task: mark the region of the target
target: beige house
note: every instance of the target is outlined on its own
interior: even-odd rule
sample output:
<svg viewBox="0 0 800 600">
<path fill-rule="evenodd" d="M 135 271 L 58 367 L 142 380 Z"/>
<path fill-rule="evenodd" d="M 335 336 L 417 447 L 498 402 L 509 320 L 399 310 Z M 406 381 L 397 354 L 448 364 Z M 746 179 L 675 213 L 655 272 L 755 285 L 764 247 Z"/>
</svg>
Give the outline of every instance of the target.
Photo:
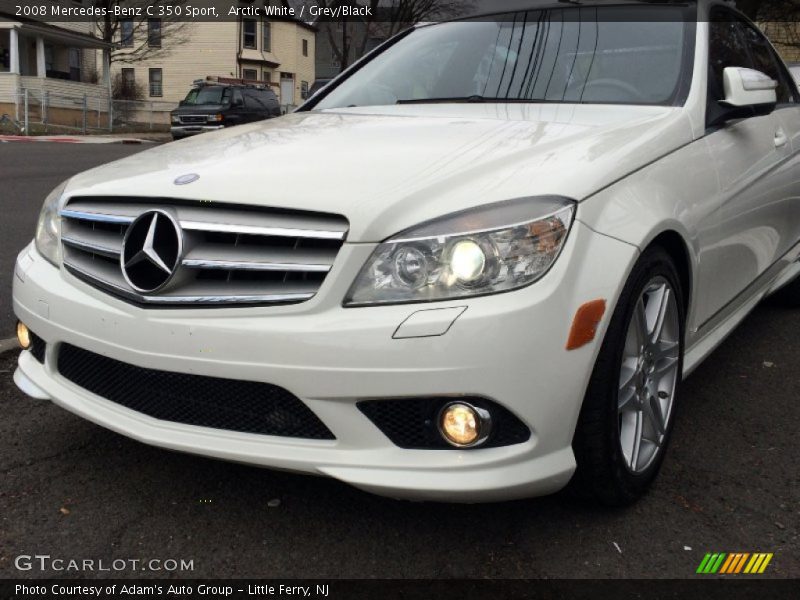
<svg viewBox="0 0 800 600">
<path fill-rule="evenodd" d="M 70 124 L 86 111 L 76 109 L 76 103 L 85 101 L 95 120 L 107 118 L 109 91 L 109 48 L 92 34 L 92 25 L 88 23 L 48 23 L 17 19 L 0 12 L 0 114 L 8 114 L 22 120 L 26 98 L 29 110 L 37 121 Z"/>
<path fill-rule="evenodd" d="M 144 88 L 144 100 L 177 102 L 185 97 L 193 81 L 209 76 L 230 77 L 258 81 L 271 85 L 283 105 L 297 105 L 301 103 L 315 78 L 315 28 L 297 20 L 274 18 L 268 20 L 246 18 L 238 21 L 196 22 L 186 24 L 179 34 L 182 42 L 170 44 L 170 35 L 157 36 L 156 43 L 163 44 L 164 51 L 154 58 L 147 58 L 126 64 L 116 60 L 112 65 L 112 73 L 121 75 L 126 82 L 135 82 Z M 122 38 L 126 37 L 126 43 L 135 48 L 155 37 L 149 33 L 150 27 L 162 28 L 157 23 L 145 27 L 120 27 L 120 44 L 124 46 Z"/>
</svg>

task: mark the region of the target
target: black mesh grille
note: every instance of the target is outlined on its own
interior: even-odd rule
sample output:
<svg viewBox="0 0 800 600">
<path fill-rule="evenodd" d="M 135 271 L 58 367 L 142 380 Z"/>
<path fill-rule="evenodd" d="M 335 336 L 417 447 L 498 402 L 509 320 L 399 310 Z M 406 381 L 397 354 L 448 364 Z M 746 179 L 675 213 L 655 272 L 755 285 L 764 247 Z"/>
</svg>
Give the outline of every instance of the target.
<svg viewBox="0 0 800 600">
<path fill-rule="evenodd" d="M 29 331 L 31 342 L 29 350 L 35 359 L 42 364 L 45 362 L 46 342 L 34 333 Z"/>
<path fill-rule="evenodd" d="M 439 434 L 437 426 L 437 417 L 442 407 L 456 398 L 408 398 L 404 399 L 361 401 L 356 406 L 397 446 L 409 449 L 454 449 Z M 488 440 L 477 448 L 506 446 L 526 442 L 530 437 L 530 432 L 527 426 L 508 410 L 494 402 L 481 398 L 457 398 L 458 399 L 488 410 L 492 419 L 492 430 Z"/>
<path fill-rule="evenodd" d="M 331 440 L 336 438 L 313 412 L 296 397 L 283 388 L 269 384 L 178 373 L 142 368 L 101 356 L 68 344 L 61 344 L 58 355 L 58 370 L 64 377 L 98 396 L 157 419 L 191 425 L 243 432 L 299 438 Z"/>
</svg>

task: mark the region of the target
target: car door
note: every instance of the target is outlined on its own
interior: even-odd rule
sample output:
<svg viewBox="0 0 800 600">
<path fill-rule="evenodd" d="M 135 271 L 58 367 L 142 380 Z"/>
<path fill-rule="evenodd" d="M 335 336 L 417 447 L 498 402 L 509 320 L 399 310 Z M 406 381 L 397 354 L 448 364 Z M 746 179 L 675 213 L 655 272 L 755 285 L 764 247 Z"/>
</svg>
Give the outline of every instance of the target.
<svg viewBox="0 0 800 600">
<path fill-rule="evenodd" d="M 722 75 L 724 68 L 731 66 L 759 68 L 754 59 L 755 49 L 750 47 L 758 39 L 748 24 L 731 11 L 718 7 L 712 14 L 709 24 L 709 54 L 707 128 L 706 141 L 712 156 L 719 183 L 720 192 L 716 227 L 706 259 L 711 262 L 709 272 L 713 273 L 704 295 L 701 324 L 722 311 L 779 261 L 796 239 L 796 226 L 792 214 L 796 209 L 791 169 L 791 142 L 779 110 L 768 115 L 756 116 L 714 124 L 715 119 L 723 109 L 718 102 L 724 98 Z"/>
<path fill-rule="evenodd" d="M 253 121 L 263 120 L 269 117 L 269 112 L 266 105 L 264 103 L 264 98 L 263 91 L 258 89 L 253 89 L 244 91 L 245 99 L 245 103 L 250 113 L 250 119 Z"/>
<path fill-rule="evenodd" d="M 276 117 L 281 116 L 281 108 L 280 103 L 275 93 L 270 90 L 266 92 L 267 99 L 266 99 L 268 108 L 271 117 Z"/>
<path fill-rule="evenodd" d="M 248 115 L 241 89 L 233 87 L 231 94 L 231 103 L 227 119 L 231 125 L 237 125 L 245 123 L 248 121 Z"/>
</svg>

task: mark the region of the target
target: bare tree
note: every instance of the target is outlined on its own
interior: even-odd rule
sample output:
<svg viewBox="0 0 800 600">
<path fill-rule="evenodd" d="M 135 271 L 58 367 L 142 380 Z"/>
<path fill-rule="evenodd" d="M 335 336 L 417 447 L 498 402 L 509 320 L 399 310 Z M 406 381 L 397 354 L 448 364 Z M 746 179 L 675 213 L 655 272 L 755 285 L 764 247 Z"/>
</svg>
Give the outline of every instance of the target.
<svg viewBox="0 0 800 600">
<path fill-rule="evenodd" d="M 348 68 L 352 57 L 359 58 L 364 54 L 371 38 L 385 39 L 408 27 L 420 22 L 447 18 L 455 14 L 455 3 L 450 0 L 363 0 L 360 4 L 368 8 L 369 16 L 361 18 L 342 18 L 338 21 L 323 21 L 316 24 L 323 31 L 342 70 Z M 313 0 L 305 3 L 307 7 L 312 4 L 322 8 L 335 8 L 341 0 Z M 466 3 L 461 1 L 461 8 Z"/>
<path fill-rule="evenodd" d="M 192 24 L 175 16 L 157 19 L 118 17 L 114 16 L 115 7 L 126 8 L 137 8 L 182 5 L 186 0 L 96 0 L 97 7 L 106 9 L 106 14 L 95 19 L 98 36 L 104 41 L 112 44 L 111 62 L 130 64 L 146 59 L 156 59 L 168 55 L 175 46 L 187 42 Z M 123 30 L 123 23 L 130 23 L 130 29 Z"/>
</svg>

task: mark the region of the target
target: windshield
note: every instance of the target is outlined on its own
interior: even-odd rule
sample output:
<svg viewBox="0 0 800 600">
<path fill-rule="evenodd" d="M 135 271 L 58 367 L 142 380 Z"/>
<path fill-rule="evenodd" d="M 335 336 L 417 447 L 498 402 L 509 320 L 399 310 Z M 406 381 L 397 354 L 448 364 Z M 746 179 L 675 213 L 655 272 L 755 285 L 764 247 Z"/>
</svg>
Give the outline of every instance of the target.
<svg viewBox="0 0 800 600">
<path fill-rule="evenodd" d="M 604 7 L 540 10 L 501 15 L 495 20 L 464 20 L 419 28 L 397 42 L 346 79 L 314 108 L 321 109 L 341 107 L 453 101 L 484 102 L 549 102 L 582 103 L 671 104 L 680 103 L 682 68 L 693 51 L 695 40 L 683 7 Z"/>
<path fill-rule="evenodd" d="M 191 90 L 183 101 L 185 105 L 213 105 L 228 104 L 230 97 L 230 88 L 224 87 L 209 87 L 205 86 L 203 87 L 195 88 Z"/>
</svg>

